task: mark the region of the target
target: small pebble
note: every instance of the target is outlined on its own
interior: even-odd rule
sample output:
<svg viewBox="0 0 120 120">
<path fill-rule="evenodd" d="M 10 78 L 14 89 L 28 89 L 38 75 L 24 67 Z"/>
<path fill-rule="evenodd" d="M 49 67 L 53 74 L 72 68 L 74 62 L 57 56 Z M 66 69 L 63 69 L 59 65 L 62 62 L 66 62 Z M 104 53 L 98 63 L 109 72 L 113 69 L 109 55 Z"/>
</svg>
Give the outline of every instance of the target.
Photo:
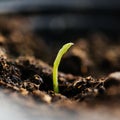
<svg viewBox="0 0 120 120">
<path fill-rule="evenodd" d="M 109 75 L 108 76 L 106 79 L 106 81 L 104 83 L 105 88 L 108 88 L 112 86 L 116 86 L 120 85 L 120 72 L 115 72 L 113 73 L 112 73 Z"/>
</svg>

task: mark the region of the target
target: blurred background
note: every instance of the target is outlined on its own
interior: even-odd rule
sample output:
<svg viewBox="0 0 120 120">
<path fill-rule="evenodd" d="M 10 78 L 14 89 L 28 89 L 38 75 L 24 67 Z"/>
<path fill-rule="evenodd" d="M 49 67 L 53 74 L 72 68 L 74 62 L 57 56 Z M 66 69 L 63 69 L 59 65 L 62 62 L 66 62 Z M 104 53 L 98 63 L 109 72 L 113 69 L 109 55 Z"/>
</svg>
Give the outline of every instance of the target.
<svg viewBox="0 0 120 120">
<path fill-rule="evenodd" d="M 7 52 L 10 56 L 14 57 L 31 55 L 41 59 L 52 65 L 52 64 L 57 52 L 64 43 L 69 42 L 74 42 L 78 47 L 78 51 L 74 52 L 76 49 L 72 51 L 73 56 L 71 61 L 68 59 L 61 65 L 60 70 L 64 72 L 69 73 L 80 75 L 85 75 L 88 73 L 94 75 L 93 71 L 96 71 L 96 66 L 108 73 L 113 71 L 120 70 L 119 65 L 120 61 L 119 52 L 120 34 L 119 36 L 120 30 L 120 0 L 102 0 L 98 1 L 94 0 L 33 0 L 0 0 L 0 43 L 1 49 Z M 66 64 L 69 63 L 74 65 L 72 66 L 78 66 L 78 68 L 75 67 L 72 71 L 69 68 L 70 64 Z M 63 65 L 66 69 L 62 69 Z M 113 53 L 111 51 L 114 49 Z M 116 45 L 112 44 L 115 43 Z"/>
<path fill-rule="evenodd" d="M 31 30 L 36 33 L 39 33 L 40 36 L 44 37 L 45 40 L 63 40 L 61 41 L 70 40 L 75 40 L 78 36 L 82 36 L 87 33 L 87 34 L 93 32 L 102 32 L 106 33 L 110 35 L 118 34 L 120 30 L 120 23 L 119 25 L 120 17 L 119 13 L 120 11 L 120 1 L 116 0 L 117 1 L 111 0 L 102 0 L 98 1 L 94 0 L 33 0 L 22 0 L 0 0 L 0 16 L 8 17 L 8 24 L 13 18 L 19 20 L 16 22 L 22 22 L 21 27 L 23 29 L 27 31 Z"/>
</svg>

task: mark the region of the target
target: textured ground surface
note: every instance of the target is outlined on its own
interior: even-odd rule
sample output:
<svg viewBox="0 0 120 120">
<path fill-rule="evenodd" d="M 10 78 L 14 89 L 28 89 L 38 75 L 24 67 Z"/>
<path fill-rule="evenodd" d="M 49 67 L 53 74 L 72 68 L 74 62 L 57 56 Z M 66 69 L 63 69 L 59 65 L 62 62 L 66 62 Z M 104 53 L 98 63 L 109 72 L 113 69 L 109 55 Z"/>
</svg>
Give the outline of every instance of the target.
<svg viewBox="0 0 120 120">
<path fill-rule="evenodd" d="M 8 23 L 8 19 L 0 19 L 0 28 L 1 32 L 0 37 L 0 101 L 1 105 L 0 110 L 0 118 L 7 120 L 9 116 L 9 120 L 20 119 L 26 120 L 41 119 L 64 119 L 74 120 L 80 119 L 87 120 L 85 119 L 97 120 L 104 120 L 108 119 L 111 120 L 115 120 L 119 119 L 120 115 L 120 71 L 120 42 L 119 40 L 115 42 L 109 40 L 105 35 L 101 34 L 94 34 L 87 38 L 81 39 L 76 40 L 74 45 L 61 61 L 60 68 L 59 77 L 58 75 L 60 92 L 61 93 L 57 94 L 53 92 L 52 77 L 52 68 L 49 64 L 53 63 L 53 59 L 57 51 L 61 47 L 56 43 L 54 43 L 54 47 L 50 46 L 45 42 L 41 39 L 30 33 L 25 31 L 21 28 L 21 24 L 27 21 L 19 19 L 11 20 Z M 47 62 L 42 62 L 45 60 Z"/>
</svg>

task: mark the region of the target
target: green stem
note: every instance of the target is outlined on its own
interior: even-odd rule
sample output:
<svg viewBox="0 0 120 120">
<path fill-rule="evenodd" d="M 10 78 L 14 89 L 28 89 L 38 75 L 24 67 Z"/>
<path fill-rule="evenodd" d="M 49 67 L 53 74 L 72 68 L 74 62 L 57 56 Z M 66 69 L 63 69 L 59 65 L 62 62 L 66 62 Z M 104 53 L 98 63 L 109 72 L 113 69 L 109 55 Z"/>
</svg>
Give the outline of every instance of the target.
<svg viewBox="0 0 120 120">
<path fill-rule="evenodd" d="M 68 43 L 64 45 L 63 46 L 59 51 L 53 65 L 53 86 L 54 92 L 59 93 L 58 82 L 58 68 L 62 57 L 73 44 L 74 43 Z"/>
</svg>

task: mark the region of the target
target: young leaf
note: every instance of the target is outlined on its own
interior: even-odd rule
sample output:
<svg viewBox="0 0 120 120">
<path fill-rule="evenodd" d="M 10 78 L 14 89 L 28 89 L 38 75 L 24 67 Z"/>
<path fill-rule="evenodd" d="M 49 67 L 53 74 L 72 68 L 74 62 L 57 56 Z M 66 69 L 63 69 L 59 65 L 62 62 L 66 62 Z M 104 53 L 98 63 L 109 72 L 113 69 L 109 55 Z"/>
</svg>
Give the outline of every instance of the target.
<svg viewBox="0 0 120 120">
<path fill-rule="evenodd" d="M 58 93 L 59 92 L 58 83 L 58 68 L 62 57 L 68 50 L 73 44 L 74 43 L 68 43 L 64 45 L 63 46 L 59 51 L 53 65 L 53 86 L 54 92 Z"/>
</svg>

